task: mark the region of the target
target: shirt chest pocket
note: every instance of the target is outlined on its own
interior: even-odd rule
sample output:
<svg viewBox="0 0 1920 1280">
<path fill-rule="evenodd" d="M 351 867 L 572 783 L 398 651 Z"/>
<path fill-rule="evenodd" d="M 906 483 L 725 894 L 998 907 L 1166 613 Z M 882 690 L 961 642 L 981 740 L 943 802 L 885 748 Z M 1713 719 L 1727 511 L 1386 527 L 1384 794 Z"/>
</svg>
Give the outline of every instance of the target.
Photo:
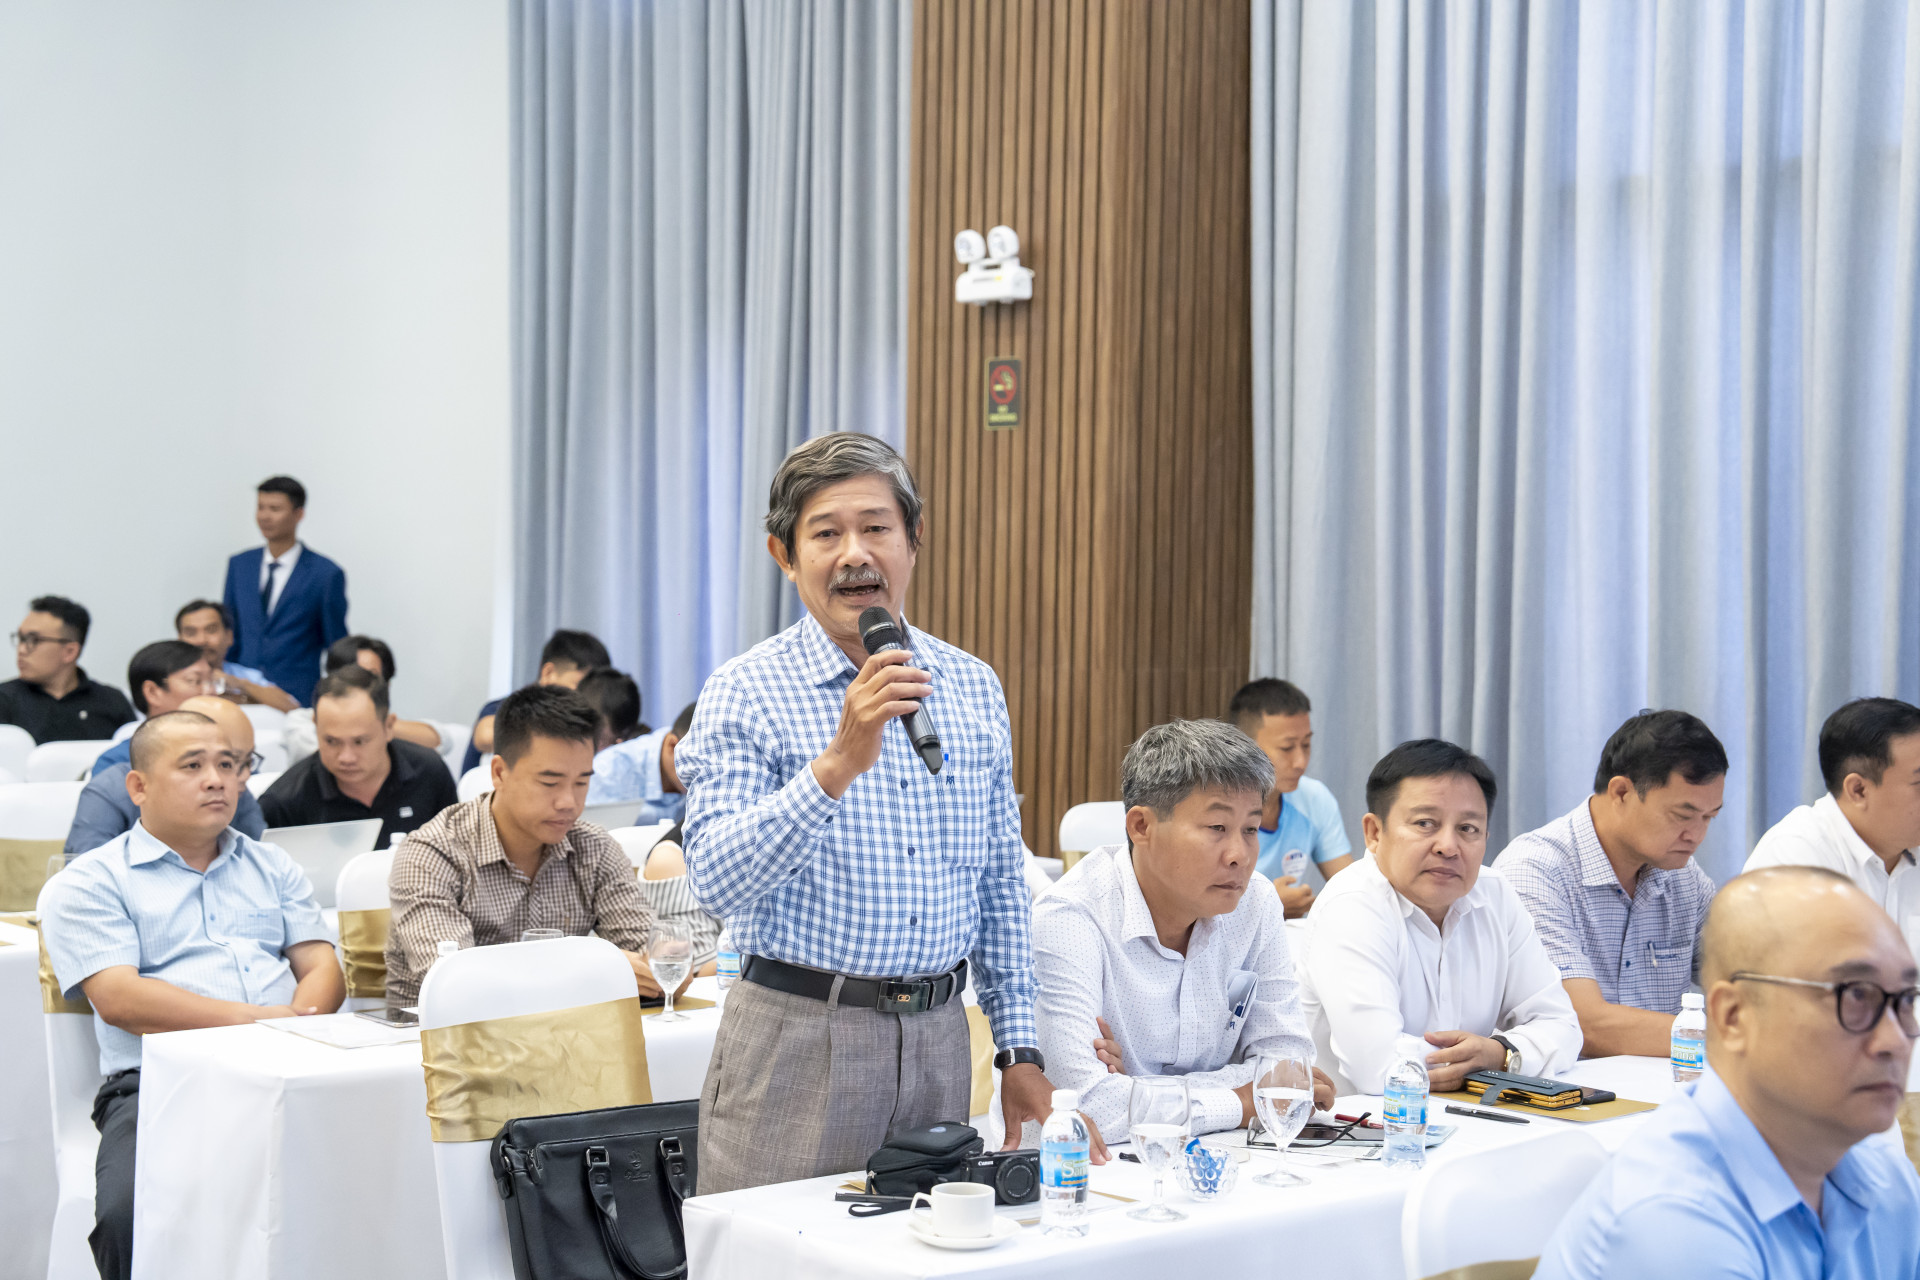
<svg viewBox="0 0 1920 1280">
<path fill-rule="evenodd" d="M 219 940 L 258 944 L 270 950 L 279 951 L 284 935 L 284 927 L 281 912 L 276 909 L 241 908 L 220 911 L 210 923 L 212 936 Z"/>
<path fill-rule="evenodd" d="M 933 785 L 938 788 L 940 802 L 937 807 L 939 848 L 943 861 L 958 867 L 975 868 L 986 866 L 991 853 L 989 841 L 994 830 L 995 773 L 990 769 L 949 768 L 933 779 Z"/>
</svg>

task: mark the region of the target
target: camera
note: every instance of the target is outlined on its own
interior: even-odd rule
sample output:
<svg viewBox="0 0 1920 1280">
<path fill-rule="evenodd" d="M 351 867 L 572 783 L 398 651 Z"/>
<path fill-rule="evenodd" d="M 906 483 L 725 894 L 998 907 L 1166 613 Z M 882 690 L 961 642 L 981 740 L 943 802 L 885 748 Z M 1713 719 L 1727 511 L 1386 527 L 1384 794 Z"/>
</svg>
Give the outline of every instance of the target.
<svg viewBox="0 0 1920 1280">
<path fill-rule="evenodd" d="M 960 1177 L 954 1180 L 990 1185 L 994 1188 L 996 1205 L 1015 1205 L 1035 1203 L 1038 1198 L 1039 1172 L 1039 1152 L 1033 1148 L 968 1156 L 962 1162 Z"/>
</svg>

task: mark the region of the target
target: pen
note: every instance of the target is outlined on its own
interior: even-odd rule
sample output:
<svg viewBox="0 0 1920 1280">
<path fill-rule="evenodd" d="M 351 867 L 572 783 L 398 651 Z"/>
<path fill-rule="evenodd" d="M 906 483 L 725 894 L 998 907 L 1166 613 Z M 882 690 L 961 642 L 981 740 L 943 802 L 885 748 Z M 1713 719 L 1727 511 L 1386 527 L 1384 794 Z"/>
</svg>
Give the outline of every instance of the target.
<svg viewBox="0 0 1920 1280">
<path fill-rule="evenodd" d="M 1477 1108 L 1467 1107 L 1449 1103 L 1446 1108 L 1447 1113 L 1515 1124 L 1530 1124 L 1528 1118 Z"/>
</svg>

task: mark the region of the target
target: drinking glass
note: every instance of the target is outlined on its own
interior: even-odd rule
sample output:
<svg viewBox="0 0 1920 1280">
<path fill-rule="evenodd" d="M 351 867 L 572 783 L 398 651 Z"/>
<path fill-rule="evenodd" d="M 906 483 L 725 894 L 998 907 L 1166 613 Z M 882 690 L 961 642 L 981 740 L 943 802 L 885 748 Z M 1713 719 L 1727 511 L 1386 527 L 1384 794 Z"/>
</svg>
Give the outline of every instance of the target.
<svg viewBox="0 0 1920 1280">
<path fill-rule="evenodd" d="M 1279 1167 L 1254 1178 L 1253 1184 L 1270 1187 L 1287 1187 L 1307 1184 L 1310 1180 L 1286 1168 L 1286 1151 L 1310 1118 L 1314 1109 L 1311 1063 L 1306 1058 L 1285 1054 L 1260 1054 L 1255 1061 L 1255 1074 L 1252 1082 L 1254 1109 L 1262 1127 L 1273 1138 Z"/>
<path fill-rule="evenodd" d="M 686 1020 L 686 1015 L 673 1012 L 674 993 L 687 977 L 691 967 L 692 951 L 690 932 L 687 924 L 679 921 L 655 921 L 648 942 L 648 956 L 651 972 L 664 993 L 665 1007 L 655 1020 L 664 1022 Z"/>
<path fill-rule="evenodd" d="M 520 942 L 531 942 L 553 940 L 559 939 L 565 936 L 561 930 L 549 928 L 530 928 L 523 931 L 520 937 Z"/>
<path fill-rule="evenodd" d="M 1164 1178 L 1175 1160 L 1184 1157 L 1184 1150 L 1190 1134 L 1190 1094 L 1185 1077 L 1143 1076 L 1132 1078 L 1128 1113 L 1130 1138 L 1154 1179 L 1152 1202 L 1129 1212 L 1128 1217 L 1151 1222 L 1182 1221 L 1188 1216 L 1164 1204 Z"/>
</svg>

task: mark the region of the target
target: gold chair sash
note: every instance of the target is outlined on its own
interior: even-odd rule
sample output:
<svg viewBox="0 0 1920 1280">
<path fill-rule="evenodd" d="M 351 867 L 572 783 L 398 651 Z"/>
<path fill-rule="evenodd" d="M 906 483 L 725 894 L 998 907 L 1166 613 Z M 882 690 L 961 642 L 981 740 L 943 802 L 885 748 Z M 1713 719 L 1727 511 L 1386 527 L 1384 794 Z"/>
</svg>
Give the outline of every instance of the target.
<svg viewBox="0 0 1920 1280">
<path fill-rule="evenodd" d="M 1535 1257 L 1525 1259 L 1493 1260 L 1450 1269 L 1426 1278 L 1426 1280 L 1530 1280 L 1537 1268 L 1539 1258 Z"/>
<path fill-rule="evenodd" d="M 1059 855 L 1064 873 L 1073 869 L 1076 864 L 1088 854 L 1091 850 L 1060 850 Z"/>
<path fill-rule="evenodd" d="M 40 840 L 0 838 L 0 911 L 15 912 L 31 912 L 35 907 L 39 893 L 46 881 L 46 866 L 50 858 L 64 852 L 64 842 L 58 839 Z"/>
<path fill-rule="evenodd" d="M 421 1044 L 433 1141 L 440 1142 L 491 1141 L 508 1120 L 651 1103 L 641 1005 L 631 998 L 597 1004 L 422 1030 Z"/>
<path fill-rule="evenodd" d="M 1910 1162 L 1920 1169 L 1920 1093 L 1907 1093 L 1898 1114 L 1898 1123 L 1905 1151 Z"/>
<path fill-rule="evenodd" d="M 391 923 L 391 910 L 387 908 L 339 911 L 338 920 L 347 993 L 348 997 L 385 999 L 386 970 L 384 954 L 389 938 Z"/>
<path fill-rule="evenodd" d="M 989 1020 L 979 1006 L 967 1005 L 966 1012 L 969 1034 L 972 1073 L 969 1117 L 986 1113 L 991 1106 L 994 1085 L 992 1060 L 996 1052 Z"/>
<path fill-rule="evenodd" d="M 42 993 L 44 1013 L 67 1013 L 91 1015 L 93 1010 L 84 995 L 70 1000 L 63 993 L 54 972 L 37 916 L 30 913 L 0 914 L 0 922 L 34 930 L 38 939 L 38 978 Z"/>
</svg>

